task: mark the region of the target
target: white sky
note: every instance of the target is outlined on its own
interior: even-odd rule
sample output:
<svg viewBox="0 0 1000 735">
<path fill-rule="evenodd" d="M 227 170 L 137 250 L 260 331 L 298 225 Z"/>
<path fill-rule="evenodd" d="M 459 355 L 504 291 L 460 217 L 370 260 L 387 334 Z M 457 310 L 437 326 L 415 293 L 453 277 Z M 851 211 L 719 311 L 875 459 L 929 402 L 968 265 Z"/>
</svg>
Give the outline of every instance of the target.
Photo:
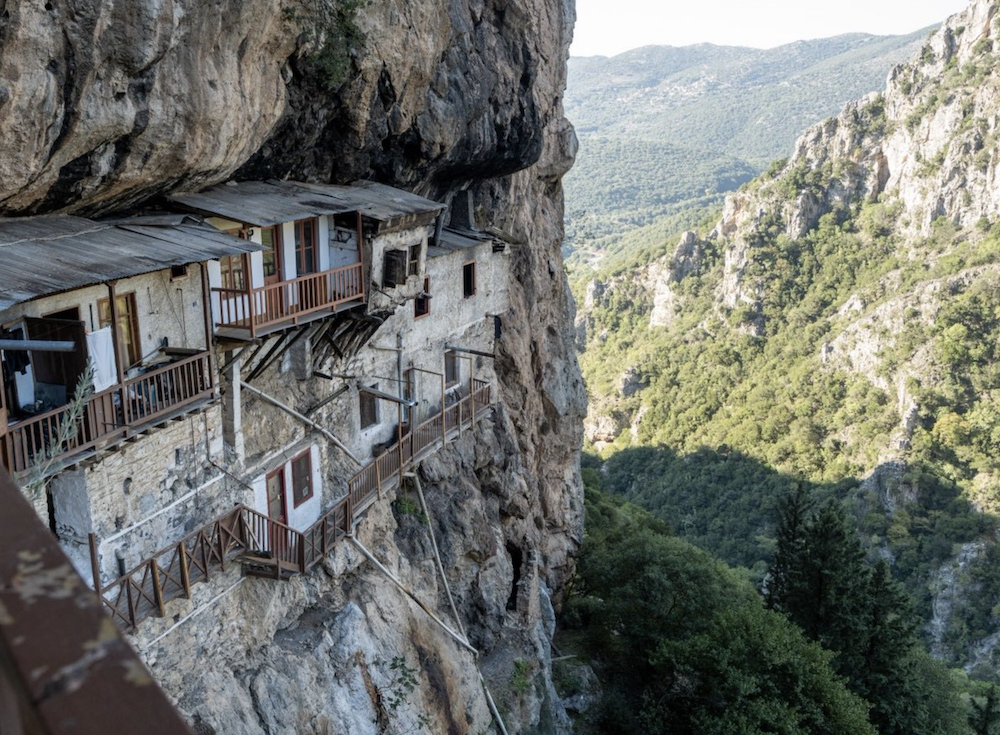
<svg viewBox="0 0 1000 735">
<path fill-rule="evenodd" d="M 794 41 L 857 32 L 880 34 L 905 34 L 941 22 L 950 15 L 967 7 L 968 0 L 779 0 L 576 0 L 578 19 L 571 53 L 575 56 L 612 55 L 645 45 L 684 45 L 706 42 L 722 45 L 738 45 L 767 48 Z"/>
</svg>

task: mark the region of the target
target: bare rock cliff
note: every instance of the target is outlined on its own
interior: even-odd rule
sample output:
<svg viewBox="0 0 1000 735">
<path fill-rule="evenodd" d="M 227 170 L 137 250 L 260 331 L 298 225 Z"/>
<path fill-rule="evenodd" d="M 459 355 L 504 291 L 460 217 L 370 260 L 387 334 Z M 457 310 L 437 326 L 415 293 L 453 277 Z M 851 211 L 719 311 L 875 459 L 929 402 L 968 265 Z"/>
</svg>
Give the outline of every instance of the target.
<svg viewBox="0 0 1000 735">
<path fill-rule="evenodd" d="M 510 286 L 511 307 L 498 348 L 501 404 L 495 421 L 481 428 L 483 448 L 459 446 L 421 468 L 449 574 L 474 643 L 484 651 L 483 672 L 498 691 L 512 732 L 560 732 L 566 720 L 551 684 L 547 650 L 554 622 L 552 607 L 572 570 L 572 557 L 582 538 L 583 503 L 578 461 L 586 399 L 576 362 L 572 332 L 573 310 L 562 267 L 562 177 L 572 163 L 577 141 L 561 107 L 574 12 L 572 0 L 368 0 L 351 19 L 363 40 L 342 50 L 347 70 L 335 81 L 318 60 L 326 43 L 337 43 L 338 29 L 312 16 L 313 4 L 273 0 L 207 3 L 190 0 L 0 1 L 0 213 L 8 215 L 63 211 L 104 214 L 143 204 L 171 191 L 194 189 L 231 178 L 289 178 L 340 183 L 366 177 L 446 201 L 462 188 L 472 190 L 479 226 L 497 226 L 517 239 Z M 471 659 L 350 550 L 339 550 L 327 566 L 327 574 L 284 585 L 242 582 L 171 632 L 186 612 L 148 626 L 136 643 L 167 690 L 202 733 L 284 733 L 485 732 L 490 720 Z M 426 556 L 426 530 L 386 500 L 363 525 L 361 536 L 401 577 L 435 604 L 443 601 Z M 392 663 L 413 671 L 412 683 Z"/>
</svg>

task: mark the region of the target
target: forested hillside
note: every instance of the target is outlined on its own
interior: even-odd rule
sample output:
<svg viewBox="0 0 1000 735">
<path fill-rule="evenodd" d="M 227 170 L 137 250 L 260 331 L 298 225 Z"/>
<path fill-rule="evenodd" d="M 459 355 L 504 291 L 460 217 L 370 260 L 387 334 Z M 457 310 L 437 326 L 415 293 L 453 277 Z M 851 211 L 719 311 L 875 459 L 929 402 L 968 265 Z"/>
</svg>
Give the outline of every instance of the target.
<svg viewBox="0 0 1000 735">
<path fill-rule="evenodd" d="M 903 584 L 919 622 L 913 629 L 933 655 L 978 677 L 995 681 L 1000 670 L 1000 340 L 1000 196 L 994 182 L 999 174 L 1000 20 L 996 3 L 979 0 L 921 45 L 911 62 L 894 71 L 885 93 L 866 97 L 800 137 L 790 160 L 780 160 L 727 199 L 721 215 L 707 220 L 703 209 L 649 227 L 628 247 L 611 244 L 616 254 L 577 286 L 579 345 L 592 404 L 587 429 L 596 475 L 604 489 L 644 506 L 686 540 L 749 572 L 759 589 L 780 552 L 779 518 L 783 502 L 801 484 L 818 509 L 828 502 L 841 514 L 873 570 L 884 560 L 886 573 Z"/>
<path fill-rule="evenodd" d="M 627 232 L 693 206 L 712 205 L 764 170 L 771 160 L 788 153 L 796 137 L 809 125 L 839 111 L 845 102 L 882 88 L 889 69 L 915 55 L 928 32 L 923 31 L 902 37 L 880 37 L 857 34 L 791 44 L 768 50 L 707 45 L 643 48 L 613 57 L 571 58 L 566 107 L 581 140 L 577 163 L 566 179 L 568 247 L 582 252 L 572 263 L 588 262 Z"/>
</svg>

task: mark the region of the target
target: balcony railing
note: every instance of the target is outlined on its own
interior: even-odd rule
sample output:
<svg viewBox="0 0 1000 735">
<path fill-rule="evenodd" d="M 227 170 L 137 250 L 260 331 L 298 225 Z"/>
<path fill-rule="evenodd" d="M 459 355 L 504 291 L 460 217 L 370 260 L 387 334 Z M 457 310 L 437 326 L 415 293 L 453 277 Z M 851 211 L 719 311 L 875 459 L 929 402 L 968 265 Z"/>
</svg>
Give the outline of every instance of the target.
<svg viewBox="0 0 1000 735">
<path fill-rule="evenodd" d="M 263 329 L 285 323 L 298 324 L 302 317 L 327 309 L 333 309 L 341 304 L 365 298 L 362 263 L 355 263 L 319 273 L 306 275 L 295 279 L 265 286 L 248 291 L 230 288 L 213 288 L 214 300 L 218 309 L 217 327 L 248 331 L 251 338 Z"/>
<path fill-rule="evenodd" d="M 0 436 L 0 460 L 10 473 L 22 473 L 48 461 L 63 461 L 100 446 L 106 446 L 198 400 L 211 395 L 214 389 L 209 352 L 205 351 L 126 381 L 121 385 L 94 395 L 88 401 L 76 426 L 63 433 L 72 411 L 69 405 L 26 419 L 9 424 L 5 433 Z"/>
</svg>

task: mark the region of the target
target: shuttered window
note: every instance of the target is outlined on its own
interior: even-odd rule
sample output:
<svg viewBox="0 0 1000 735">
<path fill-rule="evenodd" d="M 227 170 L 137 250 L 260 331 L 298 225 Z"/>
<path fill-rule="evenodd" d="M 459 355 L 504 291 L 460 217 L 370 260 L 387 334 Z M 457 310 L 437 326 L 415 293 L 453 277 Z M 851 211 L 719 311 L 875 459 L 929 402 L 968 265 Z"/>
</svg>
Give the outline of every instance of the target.
<svg viewBox="0 0 1000 735">
<path fill-rule="evenodd" d="M 383 262 L 383 287 L 393 287 L 405 283 L 408 263 L 408 256 L 407 251 L 401 250 L 389 250 L 385 252 Z"/>
<path fill-rule="evenodd" d="M 292 480 L 293 502 L 295 507 L 297 507 L 313 496 L 312 467 L 311 450 L 306 450 L 303 454 L 292 460 Z"/>
<path fill-rule="evenodd" d="M 362 430 L 366 429 L 378 423 L 377 398 L 372 394 L 362 389 L 359 394 L 360 402 L 360 412 L 361 426 Z M 372 388 L 377 388 L 377 386 L 372 386 Z"/>
</svg>

